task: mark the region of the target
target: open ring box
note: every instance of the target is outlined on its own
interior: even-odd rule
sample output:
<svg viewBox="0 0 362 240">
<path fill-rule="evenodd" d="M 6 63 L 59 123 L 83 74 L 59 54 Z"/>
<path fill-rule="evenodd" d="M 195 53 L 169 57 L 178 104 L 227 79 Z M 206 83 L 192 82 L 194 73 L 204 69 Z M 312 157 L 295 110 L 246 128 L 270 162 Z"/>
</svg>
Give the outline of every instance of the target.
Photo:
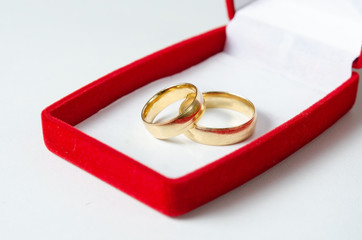
<svg viewBox="0 0 362 240">
<path fill-rule="evenodd" d="M 42 113 L 42 124 L 45 144 L 52 152 L 155 209 L 169 216 L 178 216 L 196 208 L 241 185 L 275 165 L 313 139 L 334 123 L 350 109 L 355 101 L 359 75 L 351 70 L 352 61 L 355 68 L 362 68 L 362 59 L 358 57 L 361 49 L 362 33 L 356 31 L 362 26 L 354 17 L 356 10 L 344 0 L 332 2 L 322 0 L 316 1 L 293 0 L 289 1 L 271 0 L 245 1 L 226 1 L 231 20 L 228 25 L 181 42 L 136 61 L 105 76 L 76 91 L 48 107 Z M 197 144 L 182 136 L 166 141 L 154 139 L 144 128 L 140 115 L 142 107 L 152 95 L 162 89 L 183 82 L 193 83 L 202 91 L 227 91 L 249 98 L 256 105 L 258 120 L 254 135 L 246 141 L 235 145 L 218 147 Z M 328 3 L 329 9 L 317 4 L 321 2 Z"/>
</svg>

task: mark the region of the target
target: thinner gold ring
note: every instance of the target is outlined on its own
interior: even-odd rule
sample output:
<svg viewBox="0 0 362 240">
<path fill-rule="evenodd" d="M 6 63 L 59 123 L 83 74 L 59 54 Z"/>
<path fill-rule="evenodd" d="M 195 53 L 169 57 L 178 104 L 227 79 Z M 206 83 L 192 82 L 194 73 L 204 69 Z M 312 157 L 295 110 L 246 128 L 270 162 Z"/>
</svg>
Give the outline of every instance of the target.
<svg viewBox="0 0 362 240">
<path fill-rule="evenodd" d="M 147 130 L 155 137 L 159 139 L 167 139 L 181 134 L 187 131 L 194 126 L 194 125 L 200 118 L 204 112 L 205 108 L 204 101 L 202 94 L 194 85 L 187 83 L 176 85 L 163 90 L 154 95 L 145 105 L 142 110 L 141 115 L 144 124 Z M 171 104 L 184 98 L 188 101 L 183 103 L 183 110 L 179 112 L 179 115 L 170 120 L 162 122 L 154 122 L 154 120 L 161 111 Z"/>
<path fill-rule="evenodd" d="M 255 128 L 257 116 L 254 104 L 246 98 L 239 97 L 239 96 L 224 92 L 207 92 L 202 94 L 204 99 L 206 109 L 209 108 L 223 108 L 236 111 L 242 113 L 248 117 L 247 121 L 239 125 L 234 127 L 224 128 L 212 128 L 201 126 L 195 123 L 195 126 L 186 132 L 184 134 L 190 139 L 196 142 L 208 145 L 229 145 L 241 142 L 249 137 L 253 134 Z M 189 100 L 185 100 L 180 107 L 181 113 L 187 105 Z"/>
</svg>

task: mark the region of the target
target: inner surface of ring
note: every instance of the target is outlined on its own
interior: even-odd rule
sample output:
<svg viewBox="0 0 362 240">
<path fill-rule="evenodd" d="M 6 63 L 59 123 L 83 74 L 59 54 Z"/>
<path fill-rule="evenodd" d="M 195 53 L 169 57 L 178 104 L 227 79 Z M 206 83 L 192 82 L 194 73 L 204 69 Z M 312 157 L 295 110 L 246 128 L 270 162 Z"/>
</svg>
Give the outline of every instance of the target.
<svg viewBox="0 0 362 240">
<path fill-rule="evenodd" d="M 173 103 L 185 98 L 188 100 L 184 105 L 182 111 L 178 117 L 185 117 L 189 114 L 193 112 L 189 109 L 195 99 L 196 92 L 196 88 L 188 84 L 184 85 L 179 85 L 165 90 L 156 95 L 152 98 L 150 100 L 142 113 L 142 116 L 147 123 L 152 123 L 158 114 L 165 108 Z M 173 121 L 174 119 L 169 120 Z"/>
<path fill-rule="evenodd" d="M 255 108 L 253 104 L 248 100 L 238 96 L 232 94 L 221 92 L 208 92 L 203 94 L 205 102 L 205 108 L 220 108 L 227 109 L 239 112 L 251 119 L 255 116 Z M 192 101 L 193 97 L 191 93 L 181 105 L 180 108 L 180 112 L 183 112 Z"/>
</svg>

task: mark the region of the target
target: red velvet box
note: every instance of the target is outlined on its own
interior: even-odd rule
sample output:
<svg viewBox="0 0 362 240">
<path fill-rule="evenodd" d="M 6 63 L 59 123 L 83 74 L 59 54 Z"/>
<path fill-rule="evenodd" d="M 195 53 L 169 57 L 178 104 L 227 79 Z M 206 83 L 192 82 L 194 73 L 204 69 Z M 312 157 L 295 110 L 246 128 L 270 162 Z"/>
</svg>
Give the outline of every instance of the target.
<svg viewBox="0 0 362 240">
<path fill-rule="evenodd" d="M 188 212 L 239 186 L 275 165 L 316 137 L 340 118 L 351 108 L 355 101 L 359 75 L 353 71 L 352 76 L 312 105 L 282 124 L 259 136 L 257 135 L 250 141 L 220 158 L 184 175 L 174 178 L 166 176 L 124 153 L 117 150 L 75 128 L 75 126 L 90 117 L 117 100 L 152 82 L 178 73 L 200 63 L 224 50 L 227 35 L 225 27 L 221 27 L 179 43 L 136 61 L 105 76 L 74 92 L 48 107 L 42 113 L 42 121 L 44 140 L 46 145 L 50 151 L 155 209 L 169 216 L 177 216 Z M 235 12 L 233 1 L 227 0 L 229 17 L 233 18 Z M 354 61 L 354 68 L 362 68 L 362 57 Z M 143 128 L 141 118 L 138 123 Z"/>
</svg>

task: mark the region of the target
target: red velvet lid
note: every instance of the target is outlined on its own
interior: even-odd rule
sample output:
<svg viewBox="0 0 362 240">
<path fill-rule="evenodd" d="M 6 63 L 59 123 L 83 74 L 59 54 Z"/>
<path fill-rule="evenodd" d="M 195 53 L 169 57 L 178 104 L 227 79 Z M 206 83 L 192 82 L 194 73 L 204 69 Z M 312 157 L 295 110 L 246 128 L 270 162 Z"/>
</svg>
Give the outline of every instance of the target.
<svg viewBox="0 0 362 240">
<path fill-rule="evenodd" d="M 232 0 L 226 0 L 227 11 L 228 13 L 229 19 L 232 19 L 234 16 L 235 12 L 234 1 Z"/>
<path fill-rule="evenodd" d="M 353 68 L 360 69 L 362 68 L 362 50 L 361 48 L 361 53 L 359 58 L 356 59 L 353 63 Z"/>
<path fill-rule="evenodd" d="M 229 18 L 230 19 L 232 19 L 234 17 L 236 10 L 235 11 L 236 2 L 239 2 L 238 5 L 245 5 L 249 3 L 251 1 L 249 0 L 225 0 L 226 2 L 227 10 Z M 356 59 L 353 63 L 352 67 L 358 69 L 362 68 L 362 50 L 361 48 L 361 53 L 359 58 Z"/>
</svg>

